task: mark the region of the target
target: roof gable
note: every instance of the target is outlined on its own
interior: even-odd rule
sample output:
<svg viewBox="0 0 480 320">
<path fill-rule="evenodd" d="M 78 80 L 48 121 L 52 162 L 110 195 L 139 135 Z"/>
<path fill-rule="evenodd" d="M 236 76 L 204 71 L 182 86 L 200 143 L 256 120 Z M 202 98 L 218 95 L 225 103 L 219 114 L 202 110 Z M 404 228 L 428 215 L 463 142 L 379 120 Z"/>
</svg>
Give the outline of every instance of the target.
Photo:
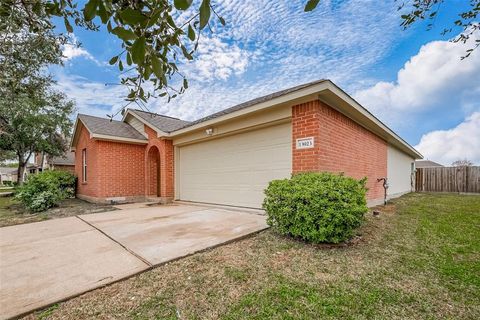
<svg viewBox="0 0 480 320">
<path fill-rule="evenodd" d="M 81 114 L 79 114 L 78 117 L 82 122 L 90 133 L 111 136 L 128 138 L 133 139 L 146 140 L 144 136 L 128 124 L 122 121 L 113 120 L 92 116 Z"/>
<path fill-rule="evenodd" d="M 128 109 L 127 112 L 123 118 L 123 121 L 125 121 L 127 115 L 130 114 L 134 116 L 138 119 L 151 127 L 165 133 L 169 133 L 177 130 L 189 124 L 190 122 L 176 118 L 158 114 L 156 113 L 147 112 L 135 109 Z"/>
<path fill-rule="evenodd" d="M 120 121 L 103 118 L 82 114 L 78 114 L 74 129 L 71 147 L 74 148 L 77 142 L 79 133 L 78 127 L 81 122 L 85 128 L 89 133 L 91 138 L 94 138 L 106 140 L 115 140 L 134 143 L 147 143 L 147 139 L 139 132 L 127 123 Z"/>
</svg>

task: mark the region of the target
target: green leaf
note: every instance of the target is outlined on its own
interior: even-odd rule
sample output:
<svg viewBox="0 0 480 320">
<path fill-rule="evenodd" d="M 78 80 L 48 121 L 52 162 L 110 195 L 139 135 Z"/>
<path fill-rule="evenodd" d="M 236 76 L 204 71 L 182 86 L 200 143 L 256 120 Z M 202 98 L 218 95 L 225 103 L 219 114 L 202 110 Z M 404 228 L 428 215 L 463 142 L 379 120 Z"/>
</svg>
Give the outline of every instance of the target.
<svg viewBox="0 0 480 320">
<path fill-rule="evenodd" d="M 174 5 L 176 9 L 181 10 L 185 10 L 189 8 L 192 3 L 192 0 L 174 0 Z"/>
<path fill-rule="evenodd" d="M 223 17 L 219 17 L 219 19 L 222 25 L 225 26 L 226 24 L 225 19 Z"/>
<path fill-rule="evenodd" d="M 127 54 L 127 58 L 126 56 L 127 65 L 129 65 L 129 67 L 132 63 L 131 55 L 128 51 Z"/>
<path fill-rule="evenodd" d="M 67 31 L 67 32 L 72 33 L 73 33 L 73 29 L 67 18 L 65 16 L 64 21 L 65 27 Z"/>
<path fill-rule="evenodd" d="M 151 27 L 156 24 L 162 12 L 161 10 L 156 10 L 156 12 L 155 12 L 150 16 L 149 21 L 147 25 L 147 27 Z"/>
<path fill-rule="evenodd" d="M 103 1 L 100 1 L 98 4 L 98 14 L 100 17 L 103 24 L 107 23 L 108 20 L 110 16 L 109 15 L 107 12 L 104 4 Z"/>
<path fill-rule="evenodd" d="M 153 55 L 151 58 L 151 63 L 153 72 L 158 79 L 159 79 L 163 76 L 164 72 L 163 73 L 162 65 L 160 61 L 157 57 Z"/>
<path fill-rule="evenodd" d="M 147 64 L 144 68 L 143 73 L 143 78 L 146 80 L 148 80 L 150 77 L 152 73 L 152 68 L 148 65 Z M 141 88 L 140 88 L 141 90 L 143 89 Z"/>
<path fill-rule="evenodd" d="M 135 10 L 129 7 L 128 7 L 120 13 L 120 16 L 125 23 L 129 25 L 134 26 L 143 23 L 146 19 L 146 18 L 142 13 L 141 11 Z"/>
<path fill-rule="evenodd" d="M 188 52 L 185 46 L 182 45 L 180 46 L 183 54 L 188 60 L 193 60 L 193 59 L 192 55 Z"/>
<path fill-rule="evenodd" d="M 200 29 L 202 29 L 208 24 L 210 17 L 211 12 L 210 11 L 210 0 L 203 0 L 200 7 Z"/>
<path fill-rule="evenodd" d="M 113 65 L 117 62 L 118 58 L 118 56 L 116 56 L 112 57 L 109 61 L 109 64 L 112 65 Z"/>
<path fill-rule="evenodd" d="M 83 10 L 84 12 L 84 17 L 86 21 L 91 21 L 96 16 L 98 3 L 96 2 L 99 0 L 91 0 L 89 1 L 88 1 Z"/>
<path fill-rule="evenodd" d="M 122 61 L 120 59 L 118 66 L 120 71 L 123 71 L 124 69 Z"/>
<path fill-rule="evenodd" d="M 196 40 L 195 39 L 195 32 L 191 25 L 189 25 L 188 30 L 188 38 L 192 41 Z"/>
<path fill-rule="evenodd" d="M 145 46 L 146 40 L 144 36 L 140 37 L 141 38 L 136 39 L 132 46 L 130 50 L 132 57 L 133 62 L 139 65 L 143 64 L 145 57 Z"/>
<path fill-rule="evenodd" d="M 184 78 L 183 81 L 183 86 L 186 90 L 188 87 L 188 82 L 186 78 Z"/>
<path fill-rule="evenodd" d="M 317 6 L 319 2 L 319 0 L 308 0 L 307 4 L 305 6 L 304 11 L 307 12 L 314 10 Z"/>
<path fill-rule="evenodd" d="M 122 27 L 118 26 L 114 28 L 111 33 L 115 34 L 118 37 L 124 41 L 133 40 L 135 40 L 137 37 L 134 32 L 129 29 L 126 29 Z"/>
</svg>

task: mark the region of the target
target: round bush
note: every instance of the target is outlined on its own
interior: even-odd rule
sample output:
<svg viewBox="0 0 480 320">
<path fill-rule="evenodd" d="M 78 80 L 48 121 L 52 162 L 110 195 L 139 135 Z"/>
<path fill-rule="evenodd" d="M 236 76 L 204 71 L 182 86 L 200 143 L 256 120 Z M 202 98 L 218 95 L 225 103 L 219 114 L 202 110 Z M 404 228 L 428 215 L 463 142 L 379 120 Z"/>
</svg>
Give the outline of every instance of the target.
<svg viewBox="0 0 480 320">
<path fill-rule="evenodd" d="M 45 171 L 38 174 L 28 176 L 27 180 L 24 184 L 17 188 L 15 198 L 21 201 L 30 211 L 35 212 L 43 211 L 55 205 L 60 201 L 74 196 L 76 180 L 74 175 L 68 172 L 51 170 L 53 171 Z"/>
<path fill-rule="evenodd" d="M 366 178 L 358 180 L 339 174 L 310 172 L 293 175 L 291 179 L 275 180 L 270 182 L 265 192 L 266 196 L 263 205 L 267 215 L 267 223 L 277 232 L 283 235 L 287 235 L 315 243 L 339 243 L 351 238 L 355 229 L 360 226 L 367 211 L 366 200 Z"/>
</svg>

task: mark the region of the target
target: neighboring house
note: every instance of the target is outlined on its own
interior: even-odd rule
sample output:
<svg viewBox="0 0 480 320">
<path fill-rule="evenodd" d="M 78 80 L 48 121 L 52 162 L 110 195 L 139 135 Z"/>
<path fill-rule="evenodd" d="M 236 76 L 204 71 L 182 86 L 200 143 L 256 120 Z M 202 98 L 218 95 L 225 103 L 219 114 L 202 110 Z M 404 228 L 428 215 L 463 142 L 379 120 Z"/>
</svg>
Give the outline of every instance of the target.
<svg viewBox="0 0 480 320">
<path fill-rule="evenodd" d="M 422 168 L 439 167 L 443 167 L 443 165 L 437 163 L 429 160 L 416 160 L 415 163 L 415 167 L 418 168 Z"/>
<path fill-rule="evenodd" d="M 0 167 L 0 185 L 4 185 L 6 183 L 5 182 L 14 184 L 17 180 L 17 170 L 16 168 L 8 167 Z"/>
<path fill-rule="evenodd" d="M 72 150 L 71 151 L 62 156 L 51 156 L 44 153 L 37 153 L 35 156 L 35 165 L 38 173 L 45 170 L 59 170 L 68 171 L 75 174 L 75 154 Z"/>
<path fill-rule="evenodd" d="M 264 197 L 263 191 L 271 180 L 291 177 L 292 173 L 311 171 L 342 172 L 355 178 L 367 177 L 368 197 L 369 205 L 382 203 L 384 191 L 383 182 L 376 179 L 388 177 L 390 198 L 412 191 L 411 182 L 415 159 L 422 158 L 421 154 L 329 80 L 321 80 L 288 89 L 246 102 L 192 122 L 137 110 L 126 109 L 122 121 L 116 121 L 80 114 L 77 118 L 71 145 L 76 154 L 75 169 L 78 179 L 78 198 L 96 202 L 116 202 L 141 200 L 154 196 L 166 201 L 174 199 L 188 201 L 247 207 L 260 208 Z"/>
</svg>

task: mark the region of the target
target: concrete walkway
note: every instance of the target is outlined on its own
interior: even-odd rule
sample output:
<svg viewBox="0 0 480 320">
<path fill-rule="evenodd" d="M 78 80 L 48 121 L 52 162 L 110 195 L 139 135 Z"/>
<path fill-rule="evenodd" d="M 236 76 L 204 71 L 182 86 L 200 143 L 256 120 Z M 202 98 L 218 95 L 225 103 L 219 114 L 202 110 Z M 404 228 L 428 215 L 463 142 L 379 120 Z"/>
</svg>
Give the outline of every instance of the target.
<svg viewBox="0 0 480 320">
<path fill-rule="evenodd" d="M 17 316 L 136 274 L 157 265 L 239 238 L 266 228 L 265 217 L 257 212 L 212 207 L 179 204 L 175 205 L 128 209 L 66 218 L 15 226 L 0 228 L 0 320 Z"/>
</svg>

